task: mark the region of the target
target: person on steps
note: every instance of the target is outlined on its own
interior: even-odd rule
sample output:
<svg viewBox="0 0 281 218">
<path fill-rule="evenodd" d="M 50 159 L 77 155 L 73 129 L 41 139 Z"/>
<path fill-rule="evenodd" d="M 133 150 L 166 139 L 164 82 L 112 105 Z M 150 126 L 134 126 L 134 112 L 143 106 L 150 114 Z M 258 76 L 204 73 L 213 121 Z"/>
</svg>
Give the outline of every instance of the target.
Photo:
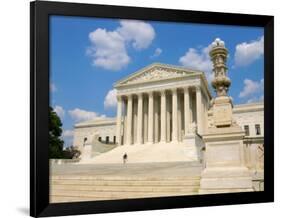
<svg viewBox="0 0 281 218">
<path fill-rule="evenodd" d="M 123 155 L 123 164 L 126 164 L 127 160 L 128 157 L 126 153 Z"/>
</svg>

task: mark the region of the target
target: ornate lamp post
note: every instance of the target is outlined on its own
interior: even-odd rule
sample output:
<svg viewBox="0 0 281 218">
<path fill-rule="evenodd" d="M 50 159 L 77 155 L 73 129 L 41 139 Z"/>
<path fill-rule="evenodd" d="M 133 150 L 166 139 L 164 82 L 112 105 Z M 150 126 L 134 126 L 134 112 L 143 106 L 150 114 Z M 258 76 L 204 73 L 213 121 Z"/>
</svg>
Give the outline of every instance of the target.
<svg viewBox="0 0 281 218">
<path fill-rule="evenodd" d="M 245 164 L 243 143 L 244 131 L 237 125 L 232 116 L 232 99 L 227 95 L 231 82 L 227 75 L 227 68 L 226 64 L 228 52 L 223 41 L 217 38 L 212 44 L 212 47 L 209 54 L 213 63 L 213 68 L 214 78 L 212 81 L 212 85 L 216 92 L 216 96 L 213 102 L 213 115 L 212 119 L 213 123 L 202 137 L 206 145 L 205 156 L 206 167 L 201 174 L 200 188 L 199 193 L 221 193 L 234 192 L 253 191 L 251 176 L 248 169 Z"/>
<path fill-rule="evenodd" d="M 230 84 L 231 86 L 231 82 L 230 80 L 227 76 L 227 69 L 228 69 L 226 65 L 227 59 L 228 51 L 225 47 L 225 45 L 224 41 L 223 41 L 218 38 L 212 43 L 212 48 L 209 54 L 213 63 L 213 68 L 214 78 L 212 81 L 212 85 L 215 90 L 218 97 L 223 96 L 227 96 L 227 94 Z"/>
<path fill-rule="evenodd" d="M 232 125 L 232 98 L 227 95 L 229 88 L 231 84 L 231 81 L 227 75 L 227 66 L 226 66 L 228 51 L 225 45 L 224 41 L 223 41 L 218 38 L 212 43 L 212 47 L 209 54 L 213 63 L 213 70 L 214 78 L 212 81 L 212 85 L 215 90 L 216 94 L 216 98 L 215 98 L 213 103 L 214 107 L 213 106 L 214 112 L 214 125 L 217 127 L 224 127 Z"/>
</svg>

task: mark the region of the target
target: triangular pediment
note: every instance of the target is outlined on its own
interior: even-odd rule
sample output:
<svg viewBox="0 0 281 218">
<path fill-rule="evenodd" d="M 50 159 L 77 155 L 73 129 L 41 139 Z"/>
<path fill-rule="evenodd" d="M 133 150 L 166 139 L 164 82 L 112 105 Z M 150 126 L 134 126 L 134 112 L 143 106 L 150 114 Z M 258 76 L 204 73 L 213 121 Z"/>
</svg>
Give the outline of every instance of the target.
<svg viewBox="0 0 281 218">
<path fill-rule="evenodd" d="M 203 72 L 193 70 L 189 70 L 182 67 L 169 65 L 164 64 L 154 63 L 130 75 L 124 79 L 117 82 L 116 85 L 117 86 L 127 85 L 132 84 L 149 82 L 153 81 L 169 79 L 173 78 L 184 77 L 200 73 L 202 73 Z"/>
</svg>

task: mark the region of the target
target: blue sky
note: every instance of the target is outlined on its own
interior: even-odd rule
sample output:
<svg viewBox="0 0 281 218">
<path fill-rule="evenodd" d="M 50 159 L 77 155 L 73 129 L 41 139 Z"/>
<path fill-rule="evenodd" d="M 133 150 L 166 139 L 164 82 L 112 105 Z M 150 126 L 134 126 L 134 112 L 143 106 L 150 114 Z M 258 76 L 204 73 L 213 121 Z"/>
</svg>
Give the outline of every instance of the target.
<svg viewBox="0 0 281 218">
<path fill-rule="evenodd" d="M 232 82 L 229 93 L 233 98 L 235 104 L 259 101 L 263 100 L 263 80 L 264 76 L 263 67 L 264 63 L 263 52 L 263 28 L 216 25 L 211 25 L 148 21 L 135 21 L 112 19 L 88 18 L 57 16 L 50 16 L 50 102 L 63 121 L 64 138 L 68 145 L 72 136 L 74 123 L 106 116 L 110 117 L 115 116 L 116 110 L 115 105 L 116 101 L 113 85 L 116 81 L 154 62 L 158 62 L 182 66 L 192 69 L 203 70 L 209 80 L 211 73 L 211 64 L 208 54 L 210 44 L 217 38 L 223 40 L 229 51 L 228 72 Z"/>
</svg>

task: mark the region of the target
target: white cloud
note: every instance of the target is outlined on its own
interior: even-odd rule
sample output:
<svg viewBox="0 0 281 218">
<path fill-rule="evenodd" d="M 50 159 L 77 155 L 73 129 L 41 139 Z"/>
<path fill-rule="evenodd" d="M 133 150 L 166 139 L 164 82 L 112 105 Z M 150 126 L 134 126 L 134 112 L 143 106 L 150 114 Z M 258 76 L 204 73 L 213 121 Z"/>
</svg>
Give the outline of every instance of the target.
<svg viewBox="0 0 281 218">
<path fill-rule="evenodd" d="M 132 42 L 133 47 L 138 50 L 148 48 L 155 36 L 155 32 L 152 26 L 149 24 L 145 22 L 136 20 L 121 20 L 120 23 L 121 27 L 117 28 L 117 30 L 124 39 L 129 42 Z"/>
<path fill-rule="evenodd" d="M 264 95 L 262 95 L 258 97 L 253 97 L 247 100 L 247 103 L 251 103 L 264 101 Z"/>
<path fill-rule="evenodd" d="M 211 48 L 211 45 L 208 46 L 200 49 L 190 48 L 189 48 L 185 55 L 179 58 L 179 63 L 188 68 L 202 71 L 206 73 L 206 76 L 209 81 L 211 80 L 212 76 L 212 63 L 209 56 L 209 52 Z"/>
<path fill-rule="evenodd" d="M 117 99 L 116 95 L 117 93 L 116 89 L 113 89 L 109 91 L 106 96 L 104 102 L 104 107 L 107 108 L 112 108 L 116 107 L 117 103 Z"/>
<path fill-rule="evenodd" d="M 125 20 L 121 20 L 119 27 L 112 31 L 107 31 L 109 30 L 99 28 L 89 34 L 89 38 L 92 46 L 87 49 L 87 54 L 93 58 L 93 65 L 109 70 L 117 71 L 125 67 L 129 64 L 130 60 L 127 50 L 126 46 L 132 45 L 134 49 L 139 50 L 147 48 L 151 43 L 155 36 L 155 31 L 151 25 L 142 21 Z"/>
<path fill-rule="evenodd" d="M 124 40 L 122 36 L 118 32 L 114 31 L 107 31 L 106 29 L 102 29 L 98 28 L 98 29 L 90 33 L 89 37 L 92 44 L 92 47 L 88 49 L 88 54 L 93 57 L 93 64 L 96 66 L 101 67 L 107 70 L 120 70 L 130 62 L 130 58 L 127 53 Z"/>
<path fill-rule="evenodd" d="M 69 137 L 73 137 L 74 133 L 74 131 L 72 130 L 63 130 L 62 136 L 68 138 Z"/>
<path fill-rule="evenodd" d="M 52 92 L 56 92 L 57 90 L 57 88 L 54 83 L 50 83 L 50 91 Z"/>
<path fill-rule="evenodd" d="M 96 112 L 83 110 L 83 109 L 76 108 L 72 110 L 69 110 L 68 112 L 72 119 L 74 119 L 74 121 L 79 122 L 89 120 L 93 120 L 107 117 L 105 115 L 101 115 L 97 113 Z"/>
<path fill-rule="evenodd" d="M 74 131 L 72 130 L 64 130 L 63 129 L 62 138 L 64 141 L 65 148 L 66 147 L 74 145 L 72 144 L 73 142 Z"/>
<path fill-rule="evenodd" d="M 262 36 L 256 40 L 249 42 L 244 42 L 237 45 L 236 44 L 236 48 L 234 58 L 235 62 L 235 66 L 246 66 L 252 63 L 256 60 L 260 58 L 264 53 L 264 37 Z"/>
<path fill-rule="evenodd" d="M 153 58 L 157 57 L 162 53 L 162 49 L 160 48 L 156 48 L 153 55 L 150 57 Z"/>
<path fill-rule="evenodd" d="M 62 106 L 56 105 L 54 108 L 54 110 L 61 119 L 64 117 L 65 113 L 65 111 Z"/>
<path fill-rule="evenodd" d="M 264 84 L 264 79 L 262 79 L 259 81 L 254 81 L 249 79 L 245 79 L 244 81 L 244 85 L 243 89 L 239 94 L 239 98 L 249 98 L 248 101 L 248 102 L 252 102 L 257 100 L 261 98 L 263 96 Z M 257 95 L 262 95 L 259 97 L 257 97 Z"/>
</svg>

